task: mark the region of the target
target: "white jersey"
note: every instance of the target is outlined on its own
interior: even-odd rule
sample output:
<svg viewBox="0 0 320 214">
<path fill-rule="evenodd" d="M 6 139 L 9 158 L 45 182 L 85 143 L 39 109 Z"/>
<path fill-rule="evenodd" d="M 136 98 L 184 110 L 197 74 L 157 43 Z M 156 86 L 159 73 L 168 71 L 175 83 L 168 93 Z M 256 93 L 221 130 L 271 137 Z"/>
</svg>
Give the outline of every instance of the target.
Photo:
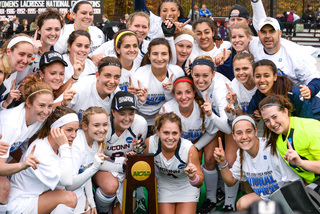
<svg viewBox="0 0 320 214">
<path fill-rule="evenodd" d="M 228 134 L 231 132 L 231 128 L 228 124 L 228 118 L 225 111 L 224 110 L 228 103 L 227 98 L 226 100 L 226 95 L 228 92 L 226 85 L 226 83 L 230 84 L 230 81 L 225 77 L 221 74 L 215 71 L 215 75 L 209 88 L 203 91 L 200 91 L 197 89 L 198 94 L 205 100 L 206 100 L 206 94 L 208 93 L 210 104 L 211 102 L 213 113 L 210 118 L 217 121 L 215 121 L 215 129 L 214 133 L 215 133 L 219 130 L 223 131 L 223 132 Z"/>
<path fill-rule="evenodd" d="M 141 61 L 137 58 L 134 59 L 133 64 L 131 70 L 128 70 L 123 67 L 122 66 L 121 72 L 121 76 L 119 84 L 119 88 L 124 91 L 128 91 L 127 90 L 129 86 L 129 77 L 131 73 L 131 75 L 140 67 Z"/>
<path fill-rule="evenodd" d="M 138 87 L 137 81 L 138 79 L 143 87 L 147 88 L 148 92 L 148 96 L 146 102 L 141 106 L 139 106 L 139 112 L 144 116 L 148 123 L 148 125 L 153 125 L 155 116 L 157 115 L 160 109 L 165 102 L 173 98 L 171 91 L 165 90 L 161 84 L 168 82 L 171 75 L 173 74 L 173 83 L 175 79 L 181 76 L 184 76 L 184 72 L 181 67 L 176 65 L 168 64 L 167 69 L 167 77 L 161 82 L 156 78 L 152 72 L 151 68 L 151 64 L 149 64 L 144 66 L 137 69 L 135 73 L 131 76 L 134 85 Z"/>
<path fill-rule="evenodd" d="M 23 155 L 20 162 L 23 162 L 30 153 L 34 145 L 36 145 L 35 149 L 34 154 L 41 163 L 36 165 L 38 169 L 34 170 L 30 167 L 17 173 L 12 176 L 10 181 L 11 185 L 11 189 L 9 197 L 8 210 L 13 210 L 17 208 L 11 207 L 11 203 L 9 203 L 15 199 L 30 196 L 38 196 L 45 192 L 50 190 L 54 190 L 58 187 L 60 189 L 65 187 L 58 186 L 60 179 L 61 168 L 60 170 L 60 159 L 59 154 L 55 154 L 47 138 L 42 139 L 38 139 L 34 141 Z"/>
<path fill-rule="evenodd" d="M 254 192 L 258 195 L 264 200 L 269 200 L 270 195 L 286 183 L 292 181 L 299 179 L 299 177 L 286 163 L 277 151 L 277 155 L 272 155 L 270 146 L 266 148 L 267 140 L 264 138 L 259 138 L 259 150 L 257 156 L 253 158 L 245 151 L 243 151 L 243 162 L 242 166 L 243 174 L 241 181 L 248 181 Z M 240 174 L 241 166 L 240 162 L 239 149 L 237 152 L 237 158 L 233 165 L 231 169 L 230 169 L 234 178 L 240 181 Z"/>
<path fill-rule="evenodd" d="M 0 128 L 2 136 L 1 141 L 8 143 L 10 147 L 5 155 L 0 156 L 2 158 L 8 158 L 10 153 L 16 150 L 29 140 L 41 127 L 42 123 L 36 122 L 28 126 L 27 127 L 26 120 L 26 116 L 25 103 L 21 103 L 20 105 L 14 108 L 4 110 L 0 112 Z"/>
<path fill-rule="evenodd" d="M 202 136 L 204 132 L 213 128 L 210 125 L 211 119 L 210 121 L 206 115 L 205 122 L 200 116 L 200 114 L 201 110 L 199 106 L 196 102 L 197 101 L 193 101 L 193 110 L 190 116 L 189 117 L 185 117 L 181 114 L 179 109 L 179 105 L 176 100 L 177 99 L 172 99 L 164 104 L 165 111 L 164 113 L 161 107 L 159 114 L 173 112 L 178 115 L 181 119 L 182 124 L 182 128 L 181 137 L 188 140 L 192 142 Z M 203 124 L 204 126 L 204 131 L 202 128 Z"/>
<path fill-rule="evenodd" d="M 257 89 L 256 85 L 253 89 L 249 90 L 245 88 L 243 84 L 239 82 L 236 78 L 234 78 L 231 83 L 230 87 L 235 94 L 236 92 L 238 103 L 240 104 L 242 111 L 246 112 L 249 104 L 253 95 L 254 95 Z"/>
<path fill-rule="evenodd" d="M 88 168 L 94 163 L 94 157 L 95 155 L 98 151 L 99 147 L 98 143 L 94 140 L 92 147 L 89 147 L 86 138 L 84 131 L 80 128 L 77 132 L 77 136 L 74 140 L 71 148 L 72 154 L 73 167 L 74 171 L 73 170 L 73 175 L 81 174 L 83 172 Z M 85 182 L 83 185 L 74 191 L 76 194 L 79 199 L 84 193 Z M 89 182 L 91 182 L 90 179 Z"/>
<path fill-rule="evenodd" d="M 106 149 L 105 154 L 110 158 L 106 160 L 113 161 L 114 161 L 116 157 L 125 157 L 125 154 L 133 150 L 132 143 L 133 141 L 138 139 L 139 134 L 142 134 L 141 135 L 144 140 L 146 139 L 147 131 L 147 122 L 142 116 L 135 114 L 133 123 L 131 125 L 129 129 L 126 129 L 119 137 L 115 132 L 114 126 L 109 115 L 108 127 L 108 131 L 105 140 L 106 145 Z"/>
<path fill-rule="evenodd" d="M 216 44 L 213 49 L 209 51 L 206 51 L 202 50 L 196 40 L 195 40 L 192 51 L 189 57 L 189 58 L 188 62 L 190 59 L 192 63 L 196 57 L 204 55 L 207 55 L 213 58 L 214 57 L 218 54 L 223 52 L 224 48 L 227 50 L 231 48 L 231 43 L 227 41 L 223 41 L 219 49 L 218 47 L 217 49 Z"/>
<path fill-rule="evenodd" d="M 316 78 L 320 78 L 320 74 L 317 70 L 315 63 L 316 63 L 315 59 L 312 57 L 310 52 L 306 48 L 289 41 L 283 40 L 280 41 L 281 46 L 279 51 L 272 55 L 267 54 L 264 50 L 263 46 L 258 37 L 253 37 L 249 45 L 249 51 L 253 54 L 255 61 L 266 59 L 273 61 L 277 67 L 278 71 L 278 75 L 283 76 L 287 76 L 297 84 L 302 84 L 307 85 L 312 79 Z"/>
<path fill-rule="evenodd" d="M 54 50 L 62 54 L 66 53 L 68 44 L 67 41 L 70 35 L 74 30 L 75 32 L 74 24 L 68 24 L 64 25 L 61 31 L 59 39 L 54 46 Z M 102 44 L 105 42 L 105 36 L 103 32 L 98 28 L 95 26 L 89 26 L 88 29 L 88 31 L 90 35 L 91 41 L 90 52 L 94 51 L 97 48 Z"/>
<path fill-rule="evenodd" d="M 85 76 L 92 75 L 90 74 L 95 74 L 97 70 L 97 68 L 92 61 L 88 58 L 86 58 L 85 61 L 85 66 L 83 72 L 80 74 L 79 79 L 80 79 Z M 74 73 L 74 68 L 70 61 L 70 57 L 69 53 L 63 55 L 63 59 L 65 60 L 68 65 L 69 66 L 65 67 L 65 76 L 64 83 L 66 83 L 71 77 Z"/>
<path fill-rule="evenodd" d="M 72 90 L 76 91 L 76 93 L 68 106 L 78 112 L 79 116 L 81 116 L 83 112 L 87 109 L 92 106 L 102 107 L 106 110 L 108 114 L 110 113 L 112 100 L 114 96 L 114 94 L 121 90 L 117 87 L 115 91 L 104 99 L 101 98 L 98 93 L 96 88 L 96 84 L 97 80 L 95 75 L 89 75 L 91 76 L 86 76 L 76 83 L 72 85 Z"/>
<path fill-rule="evenodd" d="M 158 203 L 169 203 L 192 202 L 198 202 L 200 190 L 190 184 L 188 177 L 185 173 L 184 170 L 188 162 L 189 151 L 193 144 L 189 141 L 185 139 L 180 138 L 175 154 L 169 161 L 163 155 L 161 151 L 161 145 L 160 140 L 158 135 L 152 135 L 149 139 L 149 149 L 148 153 L 153 153 L 154 155 L 155 171 L 157 180 L 158 198 Z"/>
<path fill-rule="evenodd" d="M 91 53 L 88 55 L 91 57 L 94 55 L 100 54 L 104 54 L 107 56 L 112 56 L 117 58 L 116 52 L 114 46 L 114 41 L 113 39 L 104 43 L 98 48 L 96 49 Z M 139 53 L 136 59 L 141 62 L 144 56 L 148 51 L 148 46 L 150 42 L 151 41 L 146 40 L 142 40 L 142 43 L 139 48 Z"/>
</svg>

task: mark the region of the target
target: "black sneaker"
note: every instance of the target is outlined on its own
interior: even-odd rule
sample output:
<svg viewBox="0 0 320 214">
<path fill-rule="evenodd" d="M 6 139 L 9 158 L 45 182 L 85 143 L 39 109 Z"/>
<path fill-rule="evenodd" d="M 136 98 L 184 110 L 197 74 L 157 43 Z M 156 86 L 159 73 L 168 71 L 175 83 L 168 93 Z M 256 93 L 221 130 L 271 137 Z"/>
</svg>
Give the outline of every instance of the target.
<svg viewBox="0 0 320 214">
<path fill-rule="evenodd" d="M 223 208 L 223 212 L 233 212 L 234 210 L 234 209 L 231 204 L 229 205 L 225 205 Z"/>
<path fill-rule="evenodd" d="M 215 211 L 216 209 L 216 203 L 212 202 L 210 199 L 206 199 L 201 207 L 197 212 L 197 214 L 207 214 L 212 211 Z"/>
<path fill-rule="evenodd" d="M 225 200 L 225 194 L 220 187 L 219 189 L 218 187 L 216 195 L 217 203 L 216 202 L 217 206 L 220 206 Z"/>
</svg>

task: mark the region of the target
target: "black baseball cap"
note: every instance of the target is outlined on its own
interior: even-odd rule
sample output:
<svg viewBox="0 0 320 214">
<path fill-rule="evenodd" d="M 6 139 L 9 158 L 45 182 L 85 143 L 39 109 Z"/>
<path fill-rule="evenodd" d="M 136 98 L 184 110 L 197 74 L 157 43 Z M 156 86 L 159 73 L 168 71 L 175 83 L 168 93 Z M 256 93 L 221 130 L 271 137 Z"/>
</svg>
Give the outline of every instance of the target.
<svg viewBox="0 0 320 214">
<path fill-rule="evenodd" d="M 243 6 L 239 5 L 236 5 L 232 7 L 229 11 L 229 18 L 234 17 L 242 17 L 248 19 L 249 19 L 249 12 L 247 8 Z M 239 12 L 239 14 L 232 14 L 230 13 L 234 10 L 238 10 Z"/>
<path fill-rule="evenodd" d="M 53 51 L 49 51 L 47 52 L 46 52 L 42 55 L 40 59 L 39 65 L 40 69 L 42 66 L 46 66 L 49 65 L 54 62 L 60 62 L 66 67 L 69 65 L 64 61 L 62 56 L 59 52 Z"/>
<path fill-rule="evenodd" d="M 126 91 L 120 91 L 116 93 L 112 101 L 111 109 L 118 111 L 125 109 L 132 109 L 137 110 L 136 104 L 136 100 L 134 95 Z"/>
</svg>

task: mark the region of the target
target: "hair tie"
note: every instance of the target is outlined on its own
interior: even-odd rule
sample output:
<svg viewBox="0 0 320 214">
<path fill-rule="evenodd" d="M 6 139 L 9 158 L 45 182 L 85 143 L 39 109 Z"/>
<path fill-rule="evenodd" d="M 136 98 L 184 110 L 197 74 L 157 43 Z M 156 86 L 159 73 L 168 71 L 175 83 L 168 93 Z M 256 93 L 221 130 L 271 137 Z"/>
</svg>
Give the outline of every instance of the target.
<svg viewBox="0 0 320 214">
<path fill-rule="evenodd" d="M 174 44 L 175 44 L 181 41 L 186 40 L 192 43 L 193 45 L 194 41 L 194 37 L 188 34 L 182 34 L 180 35 L 174 39 Z"/>
<path fill-rule="evenodd" d="M 23 36 L 19 36 L 14 38 L 8 43 L 7 48 L 11 49 L 11 47 L 12 47 L 16 44 L 20 42 L 27 42 L 31 44 L 33 47 L 34 45 L 32 41 L 29 37 Z"/>
<path fill-rule="evenodd" d="M 193 81 L 189 79 L 183 78 L 176 80 L 173 84 L 174 87 L 177 83 L 184 82 L 188 82 L 192 84 L 193 85 L 194 85 Z"/>
<path fill-rule="evenodd" d="M 200 59 L 196 59 L 194 62 L 193 60 L 192 67 L 193 70 L 194 66 L 199 65 L 206 65 L 210 67 L 214 70 L 215 70 L 215 66 L 213 62 L 207 59 L 202 58 Z"/>
<path fill-rule="evenodd" d="M 106 62 L 108 63 L 104 63 L 99 66 L 98 68 L 99 72 L 103 67 L 108 66 L 116 66 L 120 68 L 121 70 L 121 67 L 122 69 L 121 64 L 116 63 L 112 62 Z"/>
<path fill-rule="evenodd" d="M 264 105 L 260 108 L 260 111 L 264 108 L 268 106 L 277 106 L 282 108 L 286 108 L 285 107 L 279 104 L 273 103 L 269 103 Z"/>
<path fill-rule="evenodd" d="M 50 128 L 59 128 L 71 122 L 79 122 L 78 115 L 74 113 L 69 113 L 61 117 L 53 123 L 51 124 Z"/>
<path fill-rule="evenodd" d="M 122 35 L 126 34 L 127 33 L 134 34 L 135 36 L 135 33 L 131 31 L 124 31 L 120 33 L 119 34 L 116 38 L 115 43 L 115 47 L 117 47 L 118 42 Z"/>
<path fill-rule="evenodd" d="M 50 92 L 53 96 L 53 92 L 51 90 L 47 89 L 41 89 L 39 90 L 38 90 L 30 94 L 26 99 L 27 100 L 28 99 L 33 95 L 39 92 L 45 92 L 43 91 Z"/>
<path fill-rule="evenodd" d="M 255 129 L 257 128 L 255 123 L 254 121 L 250 116 L 246 115 L 242 115 L 237 117 L 233 120 L 232 125 L 232 132 L 234 129 L 234 127 L 236 123 L 242 120 L 243 120 L 249 121 L 253 125 Z"/>
</svg>

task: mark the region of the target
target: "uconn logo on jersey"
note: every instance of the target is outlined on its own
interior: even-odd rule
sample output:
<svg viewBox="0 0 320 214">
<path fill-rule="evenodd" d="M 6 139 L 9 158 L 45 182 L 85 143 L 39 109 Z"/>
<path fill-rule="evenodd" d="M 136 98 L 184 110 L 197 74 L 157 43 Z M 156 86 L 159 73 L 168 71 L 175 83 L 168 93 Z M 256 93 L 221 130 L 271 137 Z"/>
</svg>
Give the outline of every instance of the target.
<svg viewBox="0 0 320 214">
<path fill-rule="evenodd" d="M 28 137 L 25 141 L 21 142 L 16 142 L 11 145 L 10 152 L 11 153 L 15 151 L 23 145 L 24 143 L 28 142 L 29 138 Z"/>
<path fill-rule="evenodd" d="M 202 136 L 202 131 L 194 130 L 188 130 L 188 132 L 182 132 L 181 135 L 182 138 L 190 140 L 192 142 L 197 139 L 201 136 Z"/>
<path fill-rule="evenodd" d="M 151 105 L 156 105 L 160 103 L 165 100 L 165 96 L 162 94 L 151 94 L 150 96 L 149 94 L 146 102 L 146 104 Z"/>
</svg>

